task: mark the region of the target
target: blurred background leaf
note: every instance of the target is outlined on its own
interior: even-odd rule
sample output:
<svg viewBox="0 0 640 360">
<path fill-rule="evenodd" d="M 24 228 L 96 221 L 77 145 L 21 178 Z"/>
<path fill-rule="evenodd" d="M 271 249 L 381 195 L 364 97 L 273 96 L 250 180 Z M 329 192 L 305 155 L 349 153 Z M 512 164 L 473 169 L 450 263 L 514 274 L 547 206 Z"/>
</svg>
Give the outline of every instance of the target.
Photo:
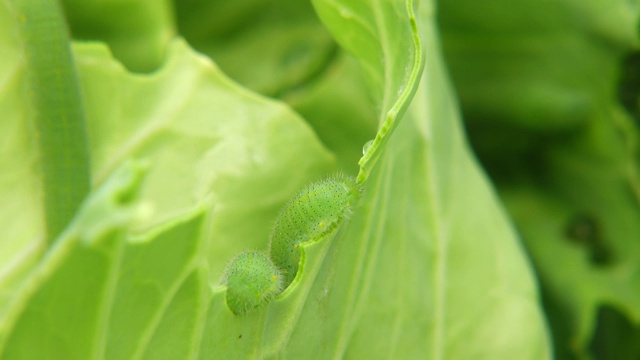
<svg viewBox="0 0 640 360">
<path fill-rule="evenodd" d="M 629 77 L 633 72 L 633 62 L 624 59 L 638 48 L 638 1 L 538 1 L 512 2 L 497 0 L 484 0 L 465 7 L 455 1 L 439 2 L 439 19 L 446 56 L 461 102 L 471 140 L 480 159 L 499 188 L 535 263 L 544 290 L 545 308 L 553 328 L 556 358 L 637 358 L 638 354 L 609 352 L 613 349 L 633 348 L 634 337 L 606 338 L 617 343 L 589 348 L 589 344 L 601 344 L 612 322 L 598 321 L 599 309 L 614 308 L 630 324 L 640 324 L 640 270 L 640 194 L 638 126 L 634 120 L 633 101 L 637 102 L 637 88 Z"/>
<path fill-rule="evenodd" d="M 150 72 L 159 67 L 165 57 L 168 44 L 177 34 L 171 1 L 167 0 L 151 0 L 133 1 L 113 0 L 99 1 L 61 0 L 64 8 L 72 36 L 77 40 L 90 41 L 102 41 L 107 43 L 115 57 L 129 69 L 138 72 Z"/>
</svg>

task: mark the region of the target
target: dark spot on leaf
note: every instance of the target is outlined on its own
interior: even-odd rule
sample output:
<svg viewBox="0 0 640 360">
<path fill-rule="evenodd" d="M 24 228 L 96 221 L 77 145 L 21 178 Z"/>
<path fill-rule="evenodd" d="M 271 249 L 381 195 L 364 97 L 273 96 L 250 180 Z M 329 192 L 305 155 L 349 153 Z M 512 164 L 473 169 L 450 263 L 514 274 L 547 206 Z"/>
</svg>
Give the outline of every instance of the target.
<svg viewBox="0 0 640 360">
<path fill-rule="evenodd" d="M 592 217 L 588 215 L 583 214 L 579 214 L 572 219 L 569 224 L 566 234 L 569 240 L 583 245 L 588 246 L 593 243 L 598 236 L 598 230 L 596 220 Z"/>
<path fill-rule="evenodd" d="M 566 236 L 568 240 L 586 248 L 590 253 L 589 258 L 592 264 L 599 266 L 603 266 L 612 265 L 614 258 L 613 251 L 606 241 L 602 230 L 598 222 L 595 217 L 588 214 L 578 214 L 570 221 L 566 231 Z"/>
<path fill-rule="evenodd" d="M 639 101 L 640 91 L 640 52 L 633 52 L 625 57 L 621 65 L 621 75 L 618 90 L 618 97 L 620 102 L 625 109 L 632 117 L 636 121 L 636 125 L 640 125 L 640 105 Z"/>
</svg>

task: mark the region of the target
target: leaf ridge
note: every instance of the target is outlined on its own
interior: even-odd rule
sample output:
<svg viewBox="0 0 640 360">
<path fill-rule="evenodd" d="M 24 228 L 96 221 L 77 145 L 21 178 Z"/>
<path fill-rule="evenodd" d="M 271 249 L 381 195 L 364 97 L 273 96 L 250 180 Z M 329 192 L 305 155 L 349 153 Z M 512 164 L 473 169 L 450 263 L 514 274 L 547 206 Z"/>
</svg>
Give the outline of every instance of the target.
<svg viewBox="0 0 640 360">
<path fill-rule="evenodd" d="M 116 255 L 117 257 L 114 261 L 109 272 L 108 280 L 104 296 L 105 299 L 101 307 L 102 309 L 97 325 L 98 329 L 95 333 L 96 338 L 93 342 L 94 346 L 92 353 L 92 358 L 97 359 L 103 359 L 106 353 L 107 339 L 109 324 L 110 315 L 112 311 L 115 300 L 116 291 L 124 253 L 125 246 L 124 241 L 120 238 Z"/>
<path fill-rule="evenodd" d="M 445 359 L 444 343 L 445 323 L 444 318 L 446 311 L 446 287 L 448 248 L 447 237 L 445 233 L 445 226 L 439 219 L 445 218 L 442 214 L 442 208 L 440 194 L 435 176 L 436 159 L 432 158 L 434 152 L 425 150 L 427 160 L 425 166 L 427 177 L 426 187 L 428 195 L 432 200 L 429 203 L 431 217 L 428 221 L 433 229 L 434 240 L 436 245 L 436 254 L 439 254 L 435 258 L 434 285 L 435 290 L 434 309 L 434 324 L 433 359 Z M 429 146 L 430 142 L 425 142 L 425 146 Z"/>
<path fill-rule="evenodd" d="M 362 312 L 357 310 L 363 307 L 356 305 L 362 302 L 365 297 L 365 292 L 368 293 L 369 286 L 361 286 L 363 283 L 363 278 L 370 280 L 378 250 L 381 238 L 377 233 L 373 231 L 374 226 L 372 217 L 367 217 L 365 225 L 363 227 L 364 233 L 363 238 L 367 239 L 371 239 L 375 237 L 377 245 L 375 245 L 376 251 L 376 256 L 369 257 L 365 255 L 370 252 L 371 246 L 369 241 L 363 241 L 358 253 L 358 257 L 351 276 L 352 280 L 350 283 L 355 285 L 349 287 L 350 290 L 347 297 L 345 314 L 351 314 L 349 321 L 344 321 L 338 332 L 338 342 L 336 345 L 333 358 L 338 359 L 343 358 L 348 342 L 357 324 L 357 321 Z M 381 172 L 386 174 L 387 183 L 377 182 L 377 188 L 367 190 L 377 194 L 388 193 L 381 190 L 385 185 L 389 186 L 388 179 L 391 173 L 383 171 L 387 164 L 382 164 Z M 380 218 L 386 218 L 386 207 L 382 206 L 378 208 L 380 212 Z M 365 282 L 370 284 L 370 281 L 364 280 Z M 381 221 L 377 226 L 382 226 Z M 366 261 L 369 258 L 370 262 Z"/>
<path fill-rule="evenodd" d="M 177 281 L 172 285 L 168 293 L 168 295 L 163 297 L 163 300 L 148 325 L 146 329 L 141 335 L 138 347 L 131 359 L 142 359 L 162 319 L 171 303 L 182 286 L 191 274 L 197 270 L 197 264 L 198 258 L 194 256 L 190 262 L 180 274 Z"/>
</svg>

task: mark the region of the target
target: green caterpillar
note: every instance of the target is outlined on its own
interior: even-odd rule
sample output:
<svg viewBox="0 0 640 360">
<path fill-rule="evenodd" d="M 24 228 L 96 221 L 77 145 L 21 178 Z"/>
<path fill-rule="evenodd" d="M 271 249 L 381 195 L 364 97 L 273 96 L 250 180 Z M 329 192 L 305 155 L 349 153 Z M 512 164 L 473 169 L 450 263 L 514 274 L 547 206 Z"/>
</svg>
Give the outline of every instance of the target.
<svg viewBox="0 0 640 360">
<path fill-rule="evenodd" d="M 229 309 L 236 315 L 243 315 L 268 303 L 277 295 L 282 291 L 282 278 L 277 267 L 273 263 L 266 255 L 258 252 L 246 252 L 239 255 L 231 261 L 226 270 L 223 282 L 227 287 L 226 296 L 226 302 Z"/>
<path fill-rule="evenodd" d="M 285 288 L 293 281 L 297 273 L 301 254 L 299 248 L 300 244 L 311 241 L 316 241 L 337 229 L 341 223 L 350 213 L 352 208 L 359 199 L 362 192 L 362 186 L 353 178 L 342 175 L 337 175 L 329 179 L 312 184 L 300 192 L 281 212 L 277 218 L 271 235 L 269 252 L 271 259 L 282 273 Z"/>
<path fill-rule="evenodd" d="M 227 268 L 223 282 L 227 286 L 226 301 L 228 308 L 236 315 L 243 315 L 266 304 L 283 291 L 294 279 L 297 273 L 301 254 L 299 246 L 303 243 L 318 240 L 336 230 L 344 219 L 350 214 L 352 208 L 361 196 L 362 188 L 352 177 L 338 175 L 326 180 L 310 185 L 299 193 L 281 212 L 277 218 L 270 239 L 269 257 L 259 252 L 246 252 L 233 259 Z"/>
</svg>

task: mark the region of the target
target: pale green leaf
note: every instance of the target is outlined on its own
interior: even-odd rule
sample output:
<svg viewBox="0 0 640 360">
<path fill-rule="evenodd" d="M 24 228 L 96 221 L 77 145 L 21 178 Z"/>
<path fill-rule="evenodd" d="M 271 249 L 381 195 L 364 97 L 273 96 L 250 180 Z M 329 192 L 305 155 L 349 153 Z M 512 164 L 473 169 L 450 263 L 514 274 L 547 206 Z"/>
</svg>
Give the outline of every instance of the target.
<svg viewBox="0 0 640 360">
<path fill-rule="evenodd" d="M 335 157 L 325 149 L 309 126 L 286 105 L 251 93 L 227 78 L 208 58 L 195 53 L 182 39 L 170 43 L 163 65 L 148 75 L 133 74 L 113 59 L 104 43 L 75 44 L 89 133 L 93 180 L 92 192 L 57 246 L 49 250 L 33 270 L 28 267 L 2 322 L 0 355 L 4 358 L 130 359 L 364 358 L 475 359 L 520 358 L 542 359 L 550 357 L 550 344 L 532 272 L 510 224 L 468 148 L 440 54 L 430 2 L 379 0 L 364 3 L 346 0 L 318 0 L 313 4 L 338 42 L 359 60 L 363 70 L 317 84 L 335 88 L 339 84 L 358 92 L 356 103 L 337 106 L 333 115 L 353 127 L 353 144 L 340 138 L 330 147 L 340 149 L 339 159 L 358 158 L 365 138 L 378 125 L 375 141 L 360 163 L 365 194 L 349 220 L 337 231 L 316 242 L 304 244 L 299 275 L 289 288 L 266 307 L 243 316 L 234 316 L 225 305 L 225 287 L 218 284 L 226 262 L 243 250 L 266 250 L 269 230 L 280 206 L 301 186 L 335 169 Z M 320 92 L 316 99 L 310 98 L 306 111 L 333 105 L 331 94 Z M 20 100 L 20 81 L 2 88 L 10 95 Z M 28 172 L 14 182 L 38 182 L 38 174 Z M 338 74 L 354 67 L 348 60 L 339 60 Z M 132 158 L 144 165 L 145 178 L 140 179 L 141 169 L 127 165 Z M 38 150 L 21 143 L 11 153 Z M 374 94 L 370 109 L 361 109 L 368 93 Z M 335 138 L 336 128 L 323 131 L 322 138 Z M 8 162 L 7 169 L 21 169 L 22 163 Z M 26 129 L 19 134 L 27 141 L 34 135 Z M 17 53 L 15 61 L 19 77 L 21 62 Z M 329 111 L 314 119 L 318 125 Z M 24 126 L 19 115 L 14 123 Z"/>
<path fill-rule="evenodd" d="M 139 223 L 138 229 L 145 229 L 186 213 L 210 196 L 215 197 L 214 241 L 206 251 L 211 255 L 211 272 L 220 275 L 227 260 L 247 248 L 265 248 L 272 217 L 297 188 L 331 169 L 333 158 L 320 144 L 308 126 L 284 105 L 262 98 L 239 87 L 225 76 L 207 59 L 192 52 L 183 41 L 177 41 L 170 47 L 167 62 L 157 73 L 146 75 L 129 74 L 120 64 L 110 60 L 104 46 L 89 44 L 78 47 L 79 63 L 87 111 L 89 134 L 92 150 L 94 179 L 98 185 L 124 159 L 133 157 L 148 161 L 151 166 L 140 195 L 149 208 L 148 219 Z"/>
<path fill-rule="evenodd" d="M 421 46 L 414 14 L 413 1 L 373 1 L 370 6 L 357 1 L 338 1 L 316 0 L 314 4 L 320 17 L 335 36 L 337 41 L 347 50 L 356 56 L 361 63 L 365 77 L 373 92 L 377 107 L 379 124 L 376 136 L 368 150 L 359 161 L 360 169 L 358 181 L 366 180 L 391 133 L 397 124 L 396 119 L 403 115 L 417 87 L 417 82 L 423 66 Z"/>
<path fill-rule="evenodd" d="M 309 291 L 303 277 L 295 291 L 308 291 L 307 300 L 293 331 L 286 335 L 290 345 L 279 354 L 293 359 L 309 353 L 322 353 L 321 358 L 418 358 L 441 359 L 550 358 L 550 349 L 547 332 L 531 270 L 506 217 L 485 178 L 468 152 L 438 53 L 433 27 L 424 22 L 427 67 L 411 106 L 386 145 L 381 158 L 366 184 L 364 201 L 351 220 L 338 234 L 331 245 L 313 244 L 306 247 L 305 272 L 320 267 L 316 281 Z M 282 318 L 282 302 L 293 308 L 299 301 L 294 291 L 271 307 L 267 322 Z M 307 329 L 309 323 L 324 329 L 321 333 Z M 321 266 L 314 257 L 324 258 Z"/>
<path fill-rule="evenodd" d="M 108 311 L 113 300 L 113 269 L 119 262 L 123 239 L 129 224 L 136 213 L 131 201 L 140 183 L 142 171 L 140 167 L 128 163 L 86 201 L 69 227 L 60 236 L 38 264 L 27 276 L 17 295 L 12 299 L 9 311 L 0 318 L 0 357 L 11 359 L 52 357 L 50 358 L 82 359 L 98 357 L 104 339 L 103 334 L 109 320 Z"/>
</svg>

